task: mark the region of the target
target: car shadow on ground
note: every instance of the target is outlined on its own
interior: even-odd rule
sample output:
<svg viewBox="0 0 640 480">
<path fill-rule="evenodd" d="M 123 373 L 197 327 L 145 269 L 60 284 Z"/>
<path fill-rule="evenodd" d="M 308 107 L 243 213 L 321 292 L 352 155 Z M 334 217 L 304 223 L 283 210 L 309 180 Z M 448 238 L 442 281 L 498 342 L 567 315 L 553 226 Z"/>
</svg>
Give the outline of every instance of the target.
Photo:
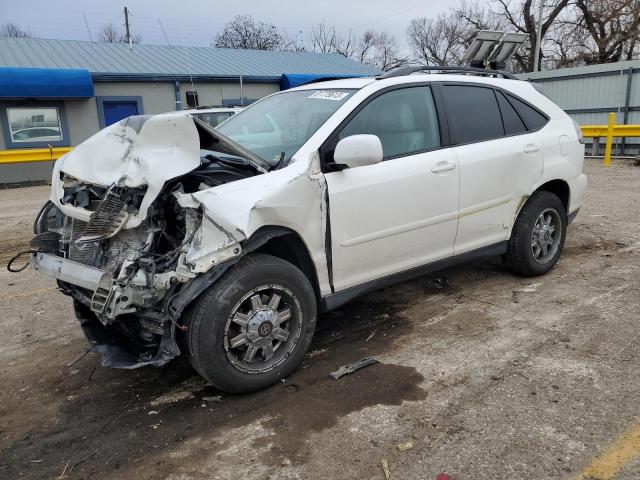
<svg viewBox="0 0 640 480">
<path fill-rule="evenodd" d="M 414 368 L 380 362 L 337 380 L 330 379 L 328 373 L 364 357 L 383 354 L 413 329 L 404 310 L 423 295 L 455 295 L 457 290 L 431 275 L 370 294 L 335 311 L 320 315 L 313 343 L 299 368 L 285 380 L 260 392 L 244 395 L 227 395 L 207 386 L 182 357 L 161 369 L 117 370 L 101 368 L 97 356 L 90 354 L 73 367 L 81 372 L 54 380 L 57 394 L 65 397 L 55 429 L 42 429 L 35 425 L 23 439 L 0 450 L 0 473 L 6 477 L 35 478 L 55 477 L 63 471 L 72 478 L 99 477 L 107 474 L 122 475 L 146 461 L 151 461 L 165 472 L 171 472 L 172 457 L 161 453 L 176 450 L 191 439 L 206 437 L 206 453 L 229 447 L 218 439 L 220 432 L 257 423 L 272 433 L 266 439 L 256 438 L 252 446 L 267 453 L 260 459 L 263 464 L 279 464 L 285 459 L 293 464 L 304 463 L 313 448 L 304 440 L 309 434 L 333 426 L 339 418 L 372 405 L 399 405 L 402 401 L 423 399 L 427 393 L 419 386 L 424 379 Z M 177 466 L 185 459 L 175 459 Z M 37 375 L 48 375 L 44 370 Z"/>
</svg>

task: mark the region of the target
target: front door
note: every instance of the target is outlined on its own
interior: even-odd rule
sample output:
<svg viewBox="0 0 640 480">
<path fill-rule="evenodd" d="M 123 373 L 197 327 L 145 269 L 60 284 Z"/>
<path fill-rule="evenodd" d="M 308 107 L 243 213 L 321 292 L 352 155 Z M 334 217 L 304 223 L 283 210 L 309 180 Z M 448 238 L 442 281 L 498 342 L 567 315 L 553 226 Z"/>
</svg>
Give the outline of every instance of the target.
<svg viewBox="0 0 640 480">
<path fill-rule="evenodd" d="M 419 266 L 452 255 L 458 220 L 459 170 L 455 152 L 450 148 L 442 148 L 436 110 L 430 88 L 425 85 L 393 89 L 370 100 L 339 132 L 338 138 L 359 134 L 374 134 L 380 138 L 383 148 L 384 160 L 378 164 L 330 172 L 325 175 L 328 188 L 333 278 L 333 288 L 337 291 Z"/>
<path fill-rule="evenodd" d="M 138 104 L 136 100 L 128 101 L 116 101 L 104 100 L 103 105 L 104 121 L 105 127 L 115 123 L 127 117 L 139 114 Z"/>
</svg>

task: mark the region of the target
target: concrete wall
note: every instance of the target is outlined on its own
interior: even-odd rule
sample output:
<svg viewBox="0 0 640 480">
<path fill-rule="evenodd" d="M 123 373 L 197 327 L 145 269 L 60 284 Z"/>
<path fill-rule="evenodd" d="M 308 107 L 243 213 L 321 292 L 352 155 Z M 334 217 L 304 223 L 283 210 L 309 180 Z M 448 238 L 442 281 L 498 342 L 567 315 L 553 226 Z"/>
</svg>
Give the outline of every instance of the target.
<svg viewBox="0 0 640 480">
<path fill-rule="evenodd" d="M 94 82 L 95 96 L 142 96 L 142 108 L 144 114 L 156 114 L 176 110 L 175 95 L 175 82 Z M 95 98 L 83 100 L 64 100 L 64 106 L 71 146 L 77 145 L 88 138 L 100 129 L 97 102 Z M 0 164 L 0 184 L 34 181 L 50 181 L 53 162 L 36 162 L 19 164 Z M 226 99 L 238 99 L 240 95 L 239 83 L 194 83 L 194 88 L 198 93 L 200 105 L 219 105 Z M 244 83 L 243 88 L 244 97 L 258 99 L 278 91 L 280 86 L 276 83 L 265 84 Z M 180 92 L 183 109 L 187 109 L 186 91 L 192 89 L 190 82 L 180 82 Z M 6 149 L 2 135 L 0 133 L 0 150 Z M 45 105 L 46 101 L 40 102 Z"/>
</svg>

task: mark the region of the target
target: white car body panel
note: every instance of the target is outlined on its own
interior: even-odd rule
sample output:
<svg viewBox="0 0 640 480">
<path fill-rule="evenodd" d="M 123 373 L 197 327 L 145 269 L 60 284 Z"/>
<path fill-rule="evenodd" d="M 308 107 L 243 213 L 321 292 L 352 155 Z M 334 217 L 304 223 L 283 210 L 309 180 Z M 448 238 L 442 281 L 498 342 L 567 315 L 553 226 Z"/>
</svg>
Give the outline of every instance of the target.
<svg viewBox="0 0 640 480">
<path fill-rule="evenodd" d="M 463 253 L 508 239 L 514 219 L 514 213 L 530 193 L 531 185 L 536 184 L 543 176 L 544 163 L 538 133 L 519 135 L 454 147 L 460 163 L 460 222 L 455 243 L 455 254 Z M 534 146 L 539 150 L 525 153 L 525 148 Z"/>
<path fill-rule="evenodd" d="M 373 278 L 379 278 L 437 260 L 451 256 L 458 223 L 458 205 L 459 183 L 457 167 L 437 174 L 430 170 L 443 162 L 457 166 L 456 154 L 449 148 L 395 159 L 368 166 L 326 174 L 329 195 L 334 282 L 335 289 L 339 290 L 363 283 Z"/>
<path fill-rule="evenodd" d="M 63 182 L 60 177 L 61 172 L 88 183 L 107 187 L 115 183 L 120 183 L 128 187 L 138 187 L 147 186 L 147 191 L 138 213 L 129 217 L 125 228 L 134 228 L 140 225 L 145 218 L 148 208 L 156 197 L 167 180 L 180 176 L 196 168 L 200 163 L 199 137 L 193 120 L 188 114 L 175 114 L 152 116 L 134 116 L 109 126 L 95 134 L 58 160 L 55 164 L 53 172 L 51 201 L 67 215 L 88 223 L 91 212 L 83 209 L 61 203 Z"/>
<path fill-rule="evenodd" d="M 389 275 L 508 239 L 519 209 L 536 188 L 550 180 L 562 179 L 571 186 L 570 214 L 581 206 L 587 180 L 582 171 L 584 148 L 578 141 L 572 122 L 564 112 L 525 81 L 438 74 L 374 80 L 370 78 L 338 80 L 302 86 L 292 90 L 324 88 L 359 88 L 300 148 L 286 168 L 178 197 L 182 206 L 192 208 L 202 207 L 205 214 L 203 224 L 185 257 L 192 273 L 199 274 L 226 260 L 243 255 L 241 244 L 263 226 L 288 227 L 299 235 L 308 249 L 316 270 L 320 294 L 324 296 Z M 339 172 L 321 173 L 318 150 L 325 140 L 364 99 L 385 87 L 429 82 L 458 81 L 499 86 L 541 108 L 551 119 L 540 132 L 445 148 Z M 167 180 L 181 175 L 199 166 L 198 134 L 190 115 L 180 112 L 146 117 L 140 124 L 126 120 L 104 129 L 60 159 L 55 165 L 51 200 L 67 215 L 87 222 L 91 212 L 61 203 L 62 189 L 61 172 L 90 183 L 106 186 L 119 182 L 132 187 L 147 185 L 147 192 L 139 214 L 130 216 L 125 228 L 136 228 L 144 220 L 146 210 Z M 442 162 L 456 165 L 450 170 L 435 174 L 431 169 Z M 331 228 L 331 245 L 325 244 L 328 209 Z M 540 148 L 534 153 L 523 152 L 529 144 Z M 326 258 L 330 250 L 333 278 Z"/>
</svg>

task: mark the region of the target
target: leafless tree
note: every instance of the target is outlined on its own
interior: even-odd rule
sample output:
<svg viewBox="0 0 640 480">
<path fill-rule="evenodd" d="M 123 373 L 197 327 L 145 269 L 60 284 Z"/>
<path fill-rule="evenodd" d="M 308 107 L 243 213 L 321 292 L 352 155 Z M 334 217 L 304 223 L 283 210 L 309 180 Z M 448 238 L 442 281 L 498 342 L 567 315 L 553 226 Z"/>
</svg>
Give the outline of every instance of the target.
<svg viewBox="0 0 640 480">
<path fill-rule="evenodd" d="M 538 11 L 538 3 L 531 0 L 518 0 L 514 2 L 510 0 L 494 0 L 490 5 L 497 5 L 491 12 L 505 20 L 505 25 L 519 32 L 527 34 L 530 41 L 513 56 L 523 71 L 532 71 L 534 66 L 534 55 L 536 43 L 536 29 L 539 19 L 535 18 Z M 556 26 L 560 26 L 559 17 L 562 13 L 567 13 L 567 8 L 570 0 L 545 0 L 542 22 L 542 40 L 546 39 Z"/>
<path fill-rule="evenodd" d="M 99 41 L 105 43 L 122 43 L 123 39 L 121 34 L 116 26 L 112 23 L 108 23 L 103 26 L 99 32 Z"/>
<path fill-rule="evenodd" d="M 324 21 L 313 26 L 308 39 L 309 49 L 313 51 L 327 53 L 337 53 L 360 62 L 374 66 L 383 70 L 388 70 L 407 63 L 409 58 L 402 54 L 397 39 L 385 32 L 368 30 L 358 36 L 351 31 L 344 33 L 337 31 L 335 27 L 327 25 Z"/>
<path fill-rule="evenodd" d="M 336 36 L 336 32 L 335 28 L 328 25 L 324 21 L 312 26 L 308 40 L 311 51 L 323 53 L 328 53 L 335 52 Z"/>
<path fill-rule="evenodd" d="M 8 22 L 0 25 L 0 37 L 26 38 L 30 38 L 32 36 L 30 32 L 22 29 L 16 23 Z"/>
<path fill-rule="evenodd" d="M 364 63 L 369 63 L 381 70 L 386 71 L 403 66 L 409 63 L 409 57 L 402 53 L 398 42 L 396 38 L 386 32 L 379 32 L 374 35 L 374 45 L 372 58 L 369 60 L 365 57 Z"/>
<path fill-rule="evenodd" d="M 126 43 L 126 36 L 120 31 L 116 25 L 112 23 L 107 24 L 103 25 L 98 34 L 98 41 L 104 43 Z M 137 44 L 141 43 L 142 37 L 139 35 L 131 35 L 131 44 Z"/>
<path fill-rule="evenodd" d="M 640 32 L 640 0 L 574 0 L 579 17 L 575 24 L 584 29 L 585 35 L 582 52 L 585 63 L 601 63 L 616 62 L 622 60 L 630 60 L 635 58 Z"/>
<path fill-rule="evenodd" d="M 460 64 L 462 56 L 465 50 L 465 37 L 466 23 L 461 21 L 454 14 L 450 13 L 442 13 L 435 18 L 431 19 L 423 17 L 413 19 L 407 30 L 408 40 L 416 60 L 427 65 L 443 66 Z"/>
<path fill-rule="evenodd" d="M 223 48 L 269 50 L 276 50 L 282 48 L 285 43 L 285 39 L 277 27 L 272 24 L 254 20 L 252 16 L 248 15 L 239 15 L 226 24 L 223 32 L 217 35 L 213 43 L 214 47 Z"/>
</svg>

